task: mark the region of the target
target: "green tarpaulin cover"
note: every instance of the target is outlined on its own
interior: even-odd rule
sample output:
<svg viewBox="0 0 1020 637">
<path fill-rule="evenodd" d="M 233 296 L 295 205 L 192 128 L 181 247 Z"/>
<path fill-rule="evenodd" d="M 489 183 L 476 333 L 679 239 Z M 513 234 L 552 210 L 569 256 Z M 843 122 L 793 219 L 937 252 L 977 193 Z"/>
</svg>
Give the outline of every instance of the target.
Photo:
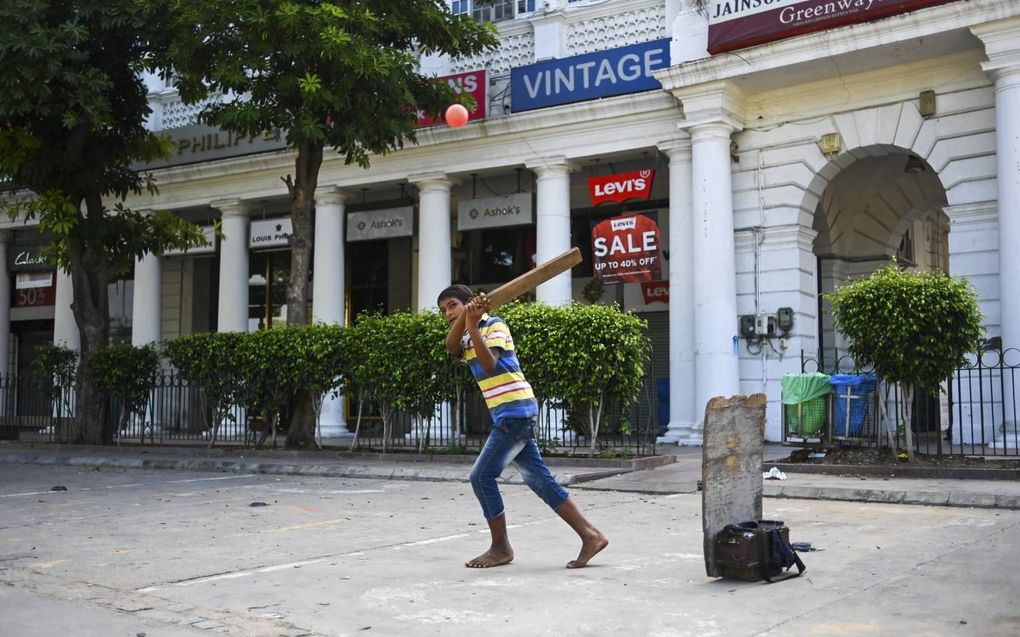
<svg viewBox="0 0 1020 637">
<path fill-rule="evenodd" d="M 832 389 L 829 375 L 815 372 L 802 374 L 785 374 L 781 380 L 782 398 L 783 405 L 795 405 L 829 394 Z"/>
</svg>

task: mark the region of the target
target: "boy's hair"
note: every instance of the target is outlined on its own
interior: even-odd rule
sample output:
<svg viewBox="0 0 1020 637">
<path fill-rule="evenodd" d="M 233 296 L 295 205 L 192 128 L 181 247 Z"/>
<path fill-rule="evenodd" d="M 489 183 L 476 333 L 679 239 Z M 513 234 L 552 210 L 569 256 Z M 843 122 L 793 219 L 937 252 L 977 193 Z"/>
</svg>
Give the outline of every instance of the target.
<svg viewBox="0 0 1020 637">
<path fill-rule="evenodd" d="M 454 284 L 444 289 L 439 295 L 437 299 L 437 305 L 440 305 L 445 298 L 455 298 L 465 304 L 472 299 L 475 295 L 468 286 L 461 284 Z"/>
</svg>

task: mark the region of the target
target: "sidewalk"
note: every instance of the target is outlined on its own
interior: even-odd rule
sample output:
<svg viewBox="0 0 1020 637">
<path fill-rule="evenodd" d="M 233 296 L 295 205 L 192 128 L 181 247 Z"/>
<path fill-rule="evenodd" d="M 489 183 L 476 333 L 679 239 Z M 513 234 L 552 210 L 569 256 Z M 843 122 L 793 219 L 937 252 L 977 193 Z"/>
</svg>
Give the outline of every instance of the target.
<svg viewBox="0 0 1020 637">
<path fill-rule="evenodd" d="M 422 456 L 410 454 L 353 454 L 333 451 L 317 452 L 191 447 L 110 447 L 17 443 L 0 443 L 0 463 L 52 465 L 124 469 L 152 469 L 407 480 L 467 482 L 474 456 Z M 764 480 L 764 496 L 771 497 L 1011 509 L 1020 510 L 1020 479 L 982 479 L 977 471 L 968 479 L 872 476 L 864 477 L 834 473 L 800 473 L 795 466 L 783 464 L 786 480 Z M 632 460 L 592 460 L 585 458 L 547 458 L 551 470 L 559 483 L 577 489 L 635 492 L 653 494 L 698 494 L 701 477 L 701 448 L 668 448 L 664 455 Z M 766 469 L 789 453 L 789 448 L 767 444 L 764 456 Z M 512 467 L 504 474 L 505 482 L 519 484 L 522 478 Z M 852 469 L 841 466 L 832 470 L 844 472 Z M 1002 472 L 986 474 L 1002 478 Z"/>
</svg>

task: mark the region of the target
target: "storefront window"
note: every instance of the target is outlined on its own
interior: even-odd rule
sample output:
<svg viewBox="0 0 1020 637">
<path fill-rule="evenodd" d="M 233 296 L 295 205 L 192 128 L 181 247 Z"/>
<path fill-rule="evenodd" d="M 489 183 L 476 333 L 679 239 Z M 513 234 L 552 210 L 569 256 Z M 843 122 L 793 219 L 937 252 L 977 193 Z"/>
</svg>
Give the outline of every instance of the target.
<svg viewBox="0 0 1020 637">
<path fill-rule="evenodd" d="M 388 313 L 389 283 L 389 241 L 385 240 L 352 242 L 347 245 L 349 264 L 347 269 L 350 282 L 350 314 L 352 319 L 365 312 L 373 312 Z"/>
<path fill-rule="evenodd" d="M 469 285 L 480 285 L 506 282 L 534 267 L 535 247 L 534 228 L 530 226 L 512 227 L 477 230 L 465 232 L 462 246 L 463 259 L 458 260 L 458 270 L 456 279 Z"/>
<path fill-rule="evenodd" d="M 291 256 L 289 251 L 252 252 L 249 269 L 249 331 L 283 326 L 287 324 L 287 307 L 286 294 L 289 281 Z"/>
</svg>

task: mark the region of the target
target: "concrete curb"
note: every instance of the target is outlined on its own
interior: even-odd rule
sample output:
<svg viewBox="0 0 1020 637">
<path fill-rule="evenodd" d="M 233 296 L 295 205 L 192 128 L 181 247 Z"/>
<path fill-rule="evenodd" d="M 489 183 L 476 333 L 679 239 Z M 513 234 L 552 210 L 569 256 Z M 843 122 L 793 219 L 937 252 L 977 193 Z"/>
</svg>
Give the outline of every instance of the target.
<svg viewBox="0 0 1020 637">
<path fill-rule="evenodd" d="M 966 479 L 989 480 L 1020 480 L 1020 469 L 1011 469 L 988 467 L 954 467 L 875 465 L 845 465 L 802 463 L 788 463 L 764 461 L 762 471 L 767 471 L 773 466 L 786 473 L 841 475 L 880 477 L 918 478 L 927 479 Z"/>
<path fill-rule="evenodd" d="M 788 485 L 765 482 L 763 490 L 763 496 L 781 498 L 827 500 L 896 504 L 983 508 L 1020 509 L 1020 496 L 1009 494 L 969 493 L 946 491 L 924 491 L 889 488 L 880 489 L 827 486 Z"/>
<path fill-rule="evenodd" d="M 0 464 L 35 464 L 39 465 L 101 468 L 194 471 L 203 471 L 225 473 L 245 473 L 275 475 L 288 475 L 449 482 L 468 482 L 470 468 L 452 471 L 448 468 L 430 468 L 330 464 L 314 463 L 295 463 L 203 458 L 198 459 L 109 457 L 83 455 L 79 456 L 6 452 L 0 454 Z M 563 486 L 594 480 L 629 471 L 625 469 L 576 474 L 564 472 L 554 472 L 554 479 Z M 507 475 L 502 481 L 511 484 L 524 484 L 521 475 L 515 472 Z"/>
</svg>

